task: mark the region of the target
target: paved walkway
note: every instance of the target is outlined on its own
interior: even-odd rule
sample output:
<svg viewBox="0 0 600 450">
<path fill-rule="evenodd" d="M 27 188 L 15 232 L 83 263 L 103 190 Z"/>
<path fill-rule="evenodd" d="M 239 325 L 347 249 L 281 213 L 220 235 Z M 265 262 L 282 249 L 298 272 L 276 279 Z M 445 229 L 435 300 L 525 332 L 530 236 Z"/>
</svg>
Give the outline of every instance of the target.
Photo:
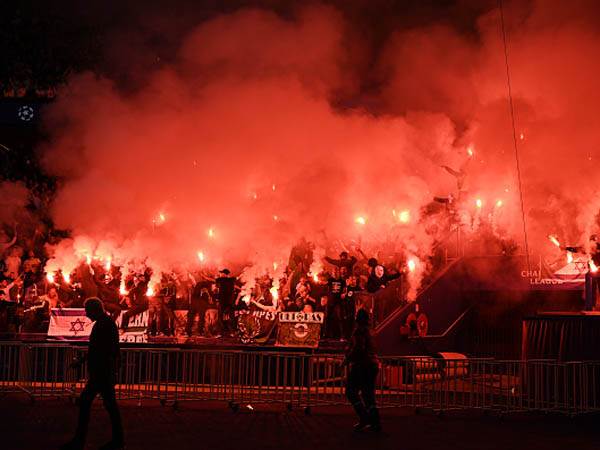
<svg viewBox="0 0 600 450">
<path fill-rule="evenodd" d="M 223 403 L 184 404 L 177 410 L 154 403 L 145 403 L 140 407 L 134 402 L 121 402 L 129 450 L 173 449 L 182 450 L 259 449 L 263 450 L 378 449 L 411 450 L 426 449 L 461 450 L 500 449 L 504 450 L 523 449 L 572 449 L 583 450 L 600 448 L 600 417 L 581 419 L 547 417 L 510 417 L 502 419 L 478 415 L 453 415 L 441 417 L 430 414 L 417 414 L 407 411 L 382 411 L 385 432 L 378 435 L 369 433 L 359 434 L 350 431 L 354 420 L 348 408 L 339 407 L 315 410 L 311 416 L 305 416 L 301 410 L 288 412 L 281 408 L 256 405 L 253 411 L 244 406 L 235 414 Z M 75 406 L 64 401 L 44 400 L 31 404 L 26 397 L 9 395 L 0 398 L 0 448 L 4 450 L 53 450 L 68 439 L 75 424 L 77 410 Z M 109 419 L 97 399 L 92 415 L 88 448 L 94 449 L 109 439 Z"/>
</svg>

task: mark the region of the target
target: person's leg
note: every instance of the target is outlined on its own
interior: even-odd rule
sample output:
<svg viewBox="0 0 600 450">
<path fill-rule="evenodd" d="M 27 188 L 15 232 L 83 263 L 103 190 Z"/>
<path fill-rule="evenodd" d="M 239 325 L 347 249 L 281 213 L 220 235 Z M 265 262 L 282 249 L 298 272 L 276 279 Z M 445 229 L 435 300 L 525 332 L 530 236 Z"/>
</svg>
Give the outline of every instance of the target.
<svg viewBox="0 0 600 450">
<path fill-rule="evenodd" d="M 585 284 L 584 285 L 584 310 L 591 311 L 593 307 L 595 292 L 594 280 L 590 271 L 587 271 L 584 277 Z"/>
<path fill-rule="evenodd" d="M 219 320 L 218 319 L 218 309 L 211 308 L 206 310 L 205 315 L 205 336 L 210 337 L 216 336 L 219 332 L 218 327 Z"/>
<path fill-rule="evenodd" d="M 345 390 L 346 397 L 351 404 L 359 418 L 359 423 L 355 425 L 355 430 L 361 430 L 369 423 L 365 406 L 359 394 L 360 390 L 361 378 L 360 367 L 352 366 L 346 370 L 348 370 L 348 374 L 346 382 L 346 392 Z"/>
<path fill-rule="evenodd" d="M 202 335 L 206 334 L 206 312 L 208 308 L 208 304 L 204 302 L 203 302 L 198 305 L 197 315 L 198 313 L 198 325 L 197 329 L 199 334 Z"/>
<path fill-rule="evenodd" d="M 344 329 L 344 322 L 343 305 L 340 303 L 338 303 L 335 308 L 335 324 L 336 328 L 337 336 L 340 340 L 345 338 Z"/>
<path fill-rule="evenodd" d="M 116 398 L 114 385 L 111 382 L 102 387 L 101 393 L 103 400 L 104 406 L 110 417 L 112 432 L 112 442 L 121 446 L 124 442 L 124 437 L 121 417 Z"/>
<path fill-rule="evenodd" d="M 92 403 L 98 392 L 98 388 L 95 384 L 88 382 L 82 392 L 79 398 L 79 410 L 78 421 L 74 439 L 73 442 L 83 447 L 86 439 L 89 422 Z"/>
<path fill-rule="evenodd" d="M 171 301 L 165 305 L 166 318 L 167 322 L 167 331 L 169 336 L 175 336 L 176 328 L 175 310 L 175 306 Z"/>
<path fill-rule="evenodd" d="M 348 301 L 345 322 L 345 338 L 350 340 L 354 326 L 354 319 L 356 315 L 356 309 L 354 299 Z"/>
<path fill-rule="evenodd" d="M 166 334 L 168 327 L 166 317 L 166 310 L 165 312 L 166 307 L 164 303 L 164 299 L 158 299 L 156 306 L 155 314 L 156 322 L 156 332 L 162 334 Z"/>
<path fill-rule="evenodd" d="M 379 431 L 380 427 L 380 422 L 379 413 L 376 404 L 375 390 L 376 388 L 376 381 L 379 369 L 375 364 L 372 366 L 365 370 L 365 376 L 363 385 L 361 391 L 362 397 L 366 410 L 368 421 L 375 431 Z"/>
<path fill-rule="evenodd" d="M 335 326 L 335 309 L 331 298 L 328 298 L 328 302 L 327 307 L 325 321 L 326 328 L 326 332 L 325 336 L 328 338 L 335 338 L 334 324 Z"/>
<path fill-rule="evenodd" d="M 187 313 L 186 331 L 187 335 L 191 336 L 192 334 L 193 325 L 195 317 L 197 313 L 196 309 L 193 304 L 191 304 Z"/>
<path fill-rule="evenodd" d="M 222 312 L 222 318 L 221 318 L 223 326 L 223 331 L 224 335 L 229 335 L 235 331 L 232 322 L 232 313 L 233 313 L 231 305 L 224 305 Z"/>
</svg>

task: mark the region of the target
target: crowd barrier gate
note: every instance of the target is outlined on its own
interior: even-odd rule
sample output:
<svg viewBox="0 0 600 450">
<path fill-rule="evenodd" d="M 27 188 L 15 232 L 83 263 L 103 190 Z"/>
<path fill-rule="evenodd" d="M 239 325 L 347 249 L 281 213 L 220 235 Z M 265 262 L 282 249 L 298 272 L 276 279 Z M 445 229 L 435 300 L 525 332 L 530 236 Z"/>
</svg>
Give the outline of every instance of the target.
<svg viewBox="0 0 600 450">
<path fill-rule="evenodd" d="M 223 401 L 235 408 L 267 403 L 284 405 L 288 408 L 303 408 L 307 411 L 314 407 L 347 404 L 345 397 L 345 380 L 347 368 L 341 355 L 267 351 L 236 351 L 189 349 L 126 348 L 121 350 L 121 362 L 116 388 L 119 399 L 141 402 L 152 400 L 175 405 L 188 401 Z M 450 359 L 423 357 L 382 357 L 376 387 L 378 405 L 382 408 L 427 408 L 437 411 L 476 409 L 507 413 L 534 411 L 575 415 L 600 411 L 600 362 L 560 362 L 548 360 L 510 361 L 471 358 Z M 51 398 L 75 398 L 83 388 L 87 376 L 85 367 L 75 369 L 68 367 L 86 348 L 81 346 L 55 343 L 35 344 L 15 342 L 0 342 L 0 394 L 25 393 L 32 399 Z"/>
</svg>

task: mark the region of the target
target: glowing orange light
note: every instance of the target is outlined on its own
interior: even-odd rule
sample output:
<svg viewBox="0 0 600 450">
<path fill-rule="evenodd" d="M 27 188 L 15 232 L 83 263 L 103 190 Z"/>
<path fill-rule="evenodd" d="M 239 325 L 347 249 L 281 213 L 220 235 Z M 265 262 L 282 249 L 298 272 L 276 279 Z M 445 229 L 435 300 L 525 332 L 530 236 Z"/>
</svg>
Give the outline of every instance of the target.
<svg viewBox="0 0 600 450">
<path fill-rule="evenodd" d="M 159 218 L 161 222 L 165 222 L 166 221 L 166 217 L 164 213 L 160 212 L 162 213 L 159 213 Z"/>
<path fill-rule="evenodd" d="M 276 271 L 278 267 L 278 263 L 277 262 L 273 262 L 273 270 L 274 270 Z"/>
<path fill-rule="evenodd" d="M 482 208 L 483 204 L 483 201 L 481 199 L 477 199 L 475 203 L 476 203 L 476 207 L 478 208 Z"/>
<path fill-rule="evenodd" d="M 364 225 L 366 224 L 366 218 L 362 216 L 357 216 L 355 219 L 355 221 L 357 224 Z"/>
<path fill-rule="evenodd" d="M 209 228 L 207 232 L 208 235 L 211 239 L 215 237 L 215 232 L 213 228 Z"/>
<path fill-rule="evenodd" d="M 122 278 L 119 290 L 120 295 L 126 296 L 127 294 L 128 296 L 128 292 L 125 287 L 125 280 L 123 279 Z"/>
<path fill-rule="evenodd" d="M 399 221 L 403 223 L 408 223 L 410 220 L 410 211 L 406 210 L 404 210 L 400 212 L 398 216 Z"/>
<path fill-rule="evenodd" d="M 92 261 L 92 257 L 90 255 L 86 255 L 86 262 L 89 266 L 90 265 Z"/>
<path fill-rule="evenodd" d="M 278 221 L 279 219 L 278 215 L 273 215 L 273 219 L 274 221 Z"/>
<path fill-rule="evenodd" d="M 472 157 L 474 155 L 474 151 L 473 146 L 469 146 L 467 149 L 467 153 L 469 157 Z"/>
<path fill-rule="evenodd" d="M 111 266 L 112 262 L 111 258 L 108 258 L 106 263 L 105 266 L 106 271 L 110 271 L 111 270 Z"/>
<path fill-rule="evenodd" d="M 276 185 L 274 184 L 272 184 L 272 191 L 274 192 L 276 189 Z"/>
<path fill-rule="evenodd" d="M 204 251 L 198 251 L 197 254 L 197 256 L 199 260 L 201 263 L 205 261 L 205 256 L 203 252 Z"/>
<path fill-rule="evenodd" d="M 53 273 L 47 273 L 46 278 L 47 279 L 49 283 L 55 283 L 55 277 Z"/>
<path fill-rule="evenodd" d="M 573 262 L 573 256 L 571 252 L 567 252 L 567 263 L 569 264 Z"/>
<path fill-rule="evenodd" d="M 555 246 L 560 247 L 560 243 L 556 236 L 550 235 L 548 237 L 549 239 Z"/>
<path fill-rule="evenodd" d="M 277 300 L 278 298 L 279 293 L 278 292 L 278 288 L 274 286 L 270 288 L 270 292 L 274 300 Z"/>
<path fill-rule="evenodd" d="M 519 135 L 520 140 L 524 140 L 525 138 L 525 137 L 524 133 L 520 133 L 520 137 Z"/>
<path fill-rule="evenodd" d="M 63 273 L 63 279 L 65 282 L 65 283 L 69 284 L 71 283 L 70 274 L 66 273 Z"/>
<path fill-rule="evenodd" d="M 154 295 L 154 289 L 150 286 L 149 285 L 146 292 L 146 296 L 150 297 Z"/>
<path fill-rule="evenodd" d="M 496 205 L 497 208 L 499 208 L 503 206 L 503 201 L 501 200 L 497 200 Z"/>
<path fill-rule="evenodd" d="M 314 282 L 318 282 L 319 280 L 318 274 L 316 273 L 315 272 L 312 276 Z"/>
<path fill-rule="evenodd" d="M 414 272 L 416 268 L 416 263 L 414 259 L 409 259 L 407 263 L 408 270 L 411 272 Z"/>
<path fill-rule="evenodd" d="M 590 272 L 594 273 L 598 272 L 598 267 L 591 258 L 589 261 Z"/>
</svg>

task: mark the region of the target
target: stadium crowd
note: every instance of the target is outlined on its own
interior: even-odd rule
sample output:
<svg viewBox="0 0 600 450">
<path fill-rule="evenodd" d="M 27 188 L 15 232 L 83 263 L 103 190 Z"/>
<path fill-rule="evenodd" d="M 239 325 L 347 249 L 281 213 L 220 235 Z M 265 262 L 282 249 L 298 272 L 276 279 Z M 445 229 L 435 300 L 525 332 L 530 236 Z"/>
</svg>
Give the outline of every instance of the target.
<svg viewBox="0 0 600 450">
<path fill-rule="evenodd" d="M 236 335 L 236 311 L 245 310 L 312 312 L 324 312 L 323 337 L 341 340 L 348 339 L 353 329 L 356 310 L 363 308 L 381 315 L 373 301 L 376 293 L 401 276 L 401 272 L 388 270 L 374 258 L 367 258 L 360 248 L 355 248 L 357 256 L 351 256 L 345 250 L 336 258 L 326 257 L 319 262 L 322 269 L 317 273 L 311 273 L 310 268 L 313 263 L 312 245 L 303 240 L 292 249 L 287 267 L 280 279 L 276 280 L 266 274 L 256 279 L 251 287 L 241 282 L 240 274 L 234 275 L 228 268 L 216 269 L 198 268 L 193 271 L 162 273 L 158 285 L 148 286 L 153 275 L 150 267 L 127 271 L 116 265 L 108 265 L 96 260 L 81 263 L 70 273 L 45 273 L 43 269 L 47 256 L 43 247 L 28 246 L 31 240 L 20 239 L 16 225 L 11 236 L 3 230 L 0 236 L 0 311 L 0 331 L 46 333 L 51 308 L 80 308 L 87 297 L 99 297 L 114 320 L 120 319 L 120 327 L 124 332 L 133 316 L 148 311 L 148 335 L 153 336 L 175 336 L 175 310 L 187 310 L 185 333 L 188 337 L 196 336 L 215 337 Z"/>
</svg>

